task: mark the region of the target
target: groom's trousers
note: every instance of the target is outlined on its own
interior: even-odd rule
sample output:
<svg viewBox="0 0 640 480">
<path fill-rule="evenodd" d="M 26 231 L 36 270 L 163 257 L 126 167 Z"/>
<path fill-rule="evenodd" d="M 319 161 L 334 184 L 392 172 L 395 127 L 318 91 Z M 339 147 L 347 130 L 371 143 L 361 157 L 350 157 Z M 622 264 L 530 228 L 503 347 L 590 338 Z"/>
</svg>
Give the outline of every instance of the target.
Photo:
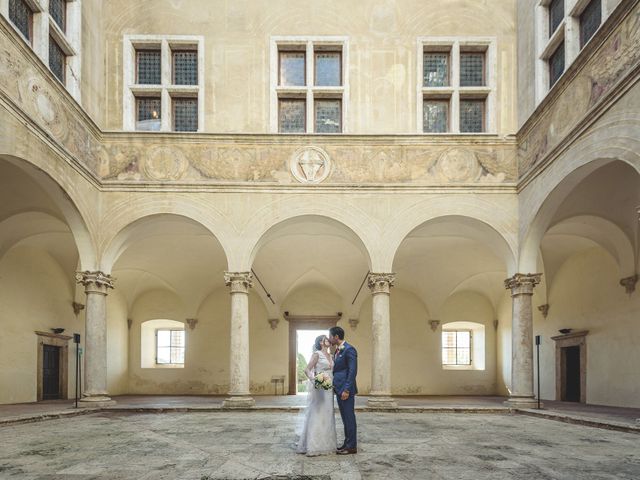
<svg viewBox="0 0 640 480">
<path fill-rule="evenodd" d="M 348 399 L 343 401 L 338 393 L 337 397 L 337 401 L 342 420 L 344 427 L 345 442 L 344 444 L 346 449 L 353 449 L 357 448 L 357 428 L 355 414 L 355 395 L 350 395 Z"/>
</svg>

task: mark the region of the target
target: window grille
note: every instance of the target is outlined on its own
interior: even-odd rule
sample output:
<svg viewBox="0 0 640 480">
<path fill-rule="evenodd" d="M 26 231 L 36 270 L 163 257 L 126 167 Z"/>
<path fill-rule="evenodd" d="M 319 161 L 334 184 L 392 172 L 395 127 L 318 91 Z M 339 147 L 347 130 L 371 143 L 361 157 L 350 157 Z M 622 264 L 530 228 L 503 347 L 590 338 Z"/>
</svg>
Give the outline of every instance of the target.
<svg viewBox="0 0 640 480">
<path fill-rule="evenodd" d="M 340 133 L 341 129 L 341 100 L 333 100 L 323 99 L 321 100 L 315 99 L 315 125 L 317 133 Z"/>
<path fill-rule="evenodd" d="M 280 62 L 279 67 L 280 80 L 279 83 L 282 86 L 306 86 L 305 76 L 306 64 L 305 57 L 305 53 L 296 51 L 290 52 L 281 51 L 279 55 Z"/>
<path fill-rule="evenodd" d="M 445 100 L 424 100 L 423 105 L 423 131 L 426 133 L 443 133 L 448 131 L 449 101 Z"/>
<path fill-rule="evenodd" d="M 342 61 L 340 52 L 319 52 L 315 54 L 315 86 L 339 86 L 342 84 L 341 77 L 341 67 Z"/>
<path fill-rule="evenodd" d="M 136 119 L 136 129 L 144 131 L 159 131 L 161 126 L 161 99 L 154 97 L 140 97 L 136 99 L 137 118 Z"/>
<path fill-rule="evenodd" d="M 157 85 L 161 84 L 161 54 L 160 50 L 138 50 L 136 53 L 137 79 L 137 84 L 144 84 Z"/>
<path fill-rule="evenodd" d="M 464 100 L 460 99 L 460 131 L 463 133 L 479 133 L 484 131 L 484 112 L 485 100 Z"/>
<path fill-rule="evenodd" d="M 49 0 L 49 13 L 53 19 L 63 32 L 65 32 L 66 26 L 66 0 Z"/>
<path fill-rule="evenodd" d="M 33 12 L 24 0 L 9 0 L 9 17 L 11 21 L 24 36 L 27 40 L 32 41 Z"/>
<path fill-rule="evenodd" d="M 483 86 L 485 82 L 484 79 L 484 53 L 460 53 L 460 87 L 475 86 Z"/>
<path fill-rule="evenodd" d="M 449 86 L 449 53 L 430 53 L 428 52 L 423 54 L 423 85 L 426 87 L 434 87 Z"/>
<path fill-rule="evenodd" d="M 564 70 L 565 64 L 565 53 L 564 42 L 562 42 L 551 56 L 548 61 L 549 65 L 549 89 L 555 84 L 562 74 Z"/>
<path fill-rule="evenodd" d="M 549 37 L 551 37 L 558 27 L 564 18 L 564 0 L 552 0 L 549 5 L 548 9 L 549 13 Z"/>
<path fill-rule="evenodd" d="M 583 48 L 584 46 L 591 38 L 595 33 L 601 24 L 602 18 L 601 0 L 592 0 L 587 6 L 580 16 L 580 48 Z"/>
<path fill-rule="evenodd" d="M 163 329 L 156 331 L 156 341 L 157 347 L 156 352 L 156 364 L 184 364 L 185 350 L 185 334 L 184 330 L 175 330 Z"/>
<path fill-rule="evenodd" d="M 173 100 L 173 109 L 174 131 L 189 132 L 194 132 L 198 130 L 198 104 L 196 98 L 177 98 Z"/>
<path fill-rule="evenodd" d="M 465 330 L 458 330 L 454 331 L 442 331 L 442 365 L 471 365 L 471 331 Z"/>
<path fill-rule="evenodd" d="M 198 68 L 197 51 L 173 51 L 173 83 L 176 85 L 198 85 Z"/>
<path fill-rule="evenodd" d="M 53 74 L 63 83 L 65 82 L 65 74 L 66 56 L 64 52 L 61 48 L 55 41 L 52 37 L 49 37 L 49 66 Z"/>
<path fill-rule="evenodd" d="M 279 132 L 284 133 L 304 133 L 306 129 L 306 106 L 304 100 L 294 99 L 281 99 L 279 102 Z"/>
</svg>

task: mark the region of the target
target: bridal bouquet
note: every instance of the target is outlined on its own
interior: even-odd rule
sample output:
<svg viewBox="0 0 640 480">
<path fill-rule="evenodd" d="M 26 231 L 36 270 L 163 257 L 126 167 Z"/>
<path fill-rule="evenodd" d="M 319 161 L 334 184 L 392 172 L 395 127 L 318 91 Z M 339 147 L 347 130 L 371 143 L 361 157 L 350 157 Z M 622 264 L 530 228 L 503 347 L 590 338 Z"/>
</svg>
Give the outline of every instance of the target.
<svg viewBox="0 0 640 480">
<path fill-rule="evenodd" d="M 333 388 L 332 381 L 331 377 L 325 373 L 318 373 L 314 378 L 314 385 L 316 389 L 330 390 Z"/>
</svg>

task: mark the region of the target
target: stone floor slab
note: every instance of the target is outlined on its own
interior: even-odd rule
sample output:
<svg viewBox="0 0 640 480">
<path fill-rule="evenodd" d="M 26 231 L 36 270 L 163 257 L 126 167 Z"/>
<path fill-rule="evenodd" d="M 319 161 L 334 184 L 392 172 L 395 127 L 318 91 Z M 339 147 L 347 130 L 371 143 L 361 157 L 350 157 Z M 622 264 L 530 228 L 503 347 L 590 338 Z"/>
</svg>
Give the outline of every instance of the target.
<svg viewBox="0 0 640 480">
<path fill-rule="evenodd" d="M 147 414 L 103 412 L 33 424 L 9 425 L 0 428 L 0 479 L 47 479 L 102 480 L 127 479 L 160 480 L 166 479 L 199 480 L 290 478 L 315 480 L 402 479 L 544 480 L 595 479 L 640 479 L 640 437 L 636 434 L 554 422 L 542 418 L 505 414 L 415 413 L 358 413 L 360 440 L 358 455 L 310 457 L 294 453 L 297 414 L 282 412 L 217 412 Z"/>
</svg>

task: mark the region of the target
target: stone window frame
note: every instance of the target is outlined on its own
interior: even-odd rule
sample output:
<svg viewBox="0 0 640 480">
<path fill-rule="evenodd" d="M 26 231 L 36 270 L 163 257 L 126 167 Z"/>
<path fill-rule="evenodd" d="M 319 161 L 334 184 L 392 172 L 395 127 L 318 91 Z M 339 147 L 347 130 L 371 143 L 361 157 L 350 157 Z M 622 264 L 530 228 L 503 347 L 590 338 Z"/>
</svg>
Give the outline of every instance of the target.
<svg viewBox="0 0 640 480">
<path fill-rule="evenodd" d="M 549 5 L 552 0 L 540 0 L 535 7 L 535 47 L 536 51 L 535 74 L 536 79 L 535 84 L 536 104 L 540 103 L 548 93 L 561 79 L 582 49 L 587 46 L 593 37 L 581 48 L 580 43 L 580 16 L 591 0 L 564 0 L 564 10 L 565 16 L 553 35 L 549 35 Z M 563 73 L 555 83 L 550 86 L 550 75 L 549 60 L 558 47 L 564 41 L 565 54 L 564 69 Z M 608 7 L 607 2 L 603 0 L 601 4 L 601 27 L 611 13 Z"/>
<path fill-rule="evenodd" d="M 497 72 L 496 37 L 476 36 L 443 37 L 437 36 L 421 36 L 417 38 L 416 55 L 417 74 L 416 79 L 416 130 L 418 134 L 427 135 L 492 135 L 497 133 L 497 115 L 496 108 L 497 86 Z M 423 53 L 430 51 L 442 51 L 448 49 L 450 66 L 449 77 L 450 86 L 436 87 L 424 87 L 423 82 Z M 476 51 L 485 53 L 485 86 L 460 87 L 460 52 Z M 447 132 L 423 132 L 423 103 L 425 99 L 439 100 L 444 99 L 449 99 L 449 127 Z M 485 126 L 483 132 L 460 132 L 460 98 L 479 99 L 485 99 Z"/>
<path fill-rule="evenodd" d="M 338 135 L 349 133 L 349 52 L 349 37 L 345 36 L 270 36 L 270 99 L 269 132 L 286 135 L 295 133 L 279 133 L 279 98 L 299 98 L 305 100 L 305 131 L 296 134 Z M 315 86 L 315 47 L 325 49 L 334 48 L 341 51 L 341 64 L 342 86 Z M 305 50 L 305 85 L 292 87 L 279 85 L 279 52 L 291 47 Z M 341 131 L 336 133 L 315 133 L 315 98 L 341 100 Z"/>
<path fill-rule="evenodd" d="M 205 120 L 204 109 L 205 94 L 204 81 L 204 36 L 196 35 L 155 35 L 133 34 L 123 36 L 123 116 L 122 127 L 124 131 L 136 131 L 136 96 L 159 96 L 161 100 L 161 125 L 159 131 L 151 133 L 174 132 L 173 125 L 173 98 L 183 98 L 188 97 L 197 98 L 198 126 L 196 132 L 176 132 L 183 134 L 203 132 Z M 198 85 L 173 85 L 173 61 L 172 50 L 193 49 L 197 51 L 198 69 Z M 137 49 L 158 49 L 161 53 L 161 83 L 157 85 L 136 84 L 136 53 Z"/>
<path fill-rule="evenodd" d="M 81 103 L 81 58 L 82 48 L 81 35 L 82 9 L 81 0 L 66 0 L 66 28 L 63 32 L 49 12 L 49 0 L 24 0 L 33 11 L 32 34 L 31 42 L 22 33 L 9 19 L 9 0 L 0 0 L 0 12 L 19 35 L 31 47 L 47 68 L 49 68 L 49 45 L 50 37 L 55 41 L 65 54 L 66 58 L 64 70 L 64 86 L 78 103 Z"/>
</svg>

